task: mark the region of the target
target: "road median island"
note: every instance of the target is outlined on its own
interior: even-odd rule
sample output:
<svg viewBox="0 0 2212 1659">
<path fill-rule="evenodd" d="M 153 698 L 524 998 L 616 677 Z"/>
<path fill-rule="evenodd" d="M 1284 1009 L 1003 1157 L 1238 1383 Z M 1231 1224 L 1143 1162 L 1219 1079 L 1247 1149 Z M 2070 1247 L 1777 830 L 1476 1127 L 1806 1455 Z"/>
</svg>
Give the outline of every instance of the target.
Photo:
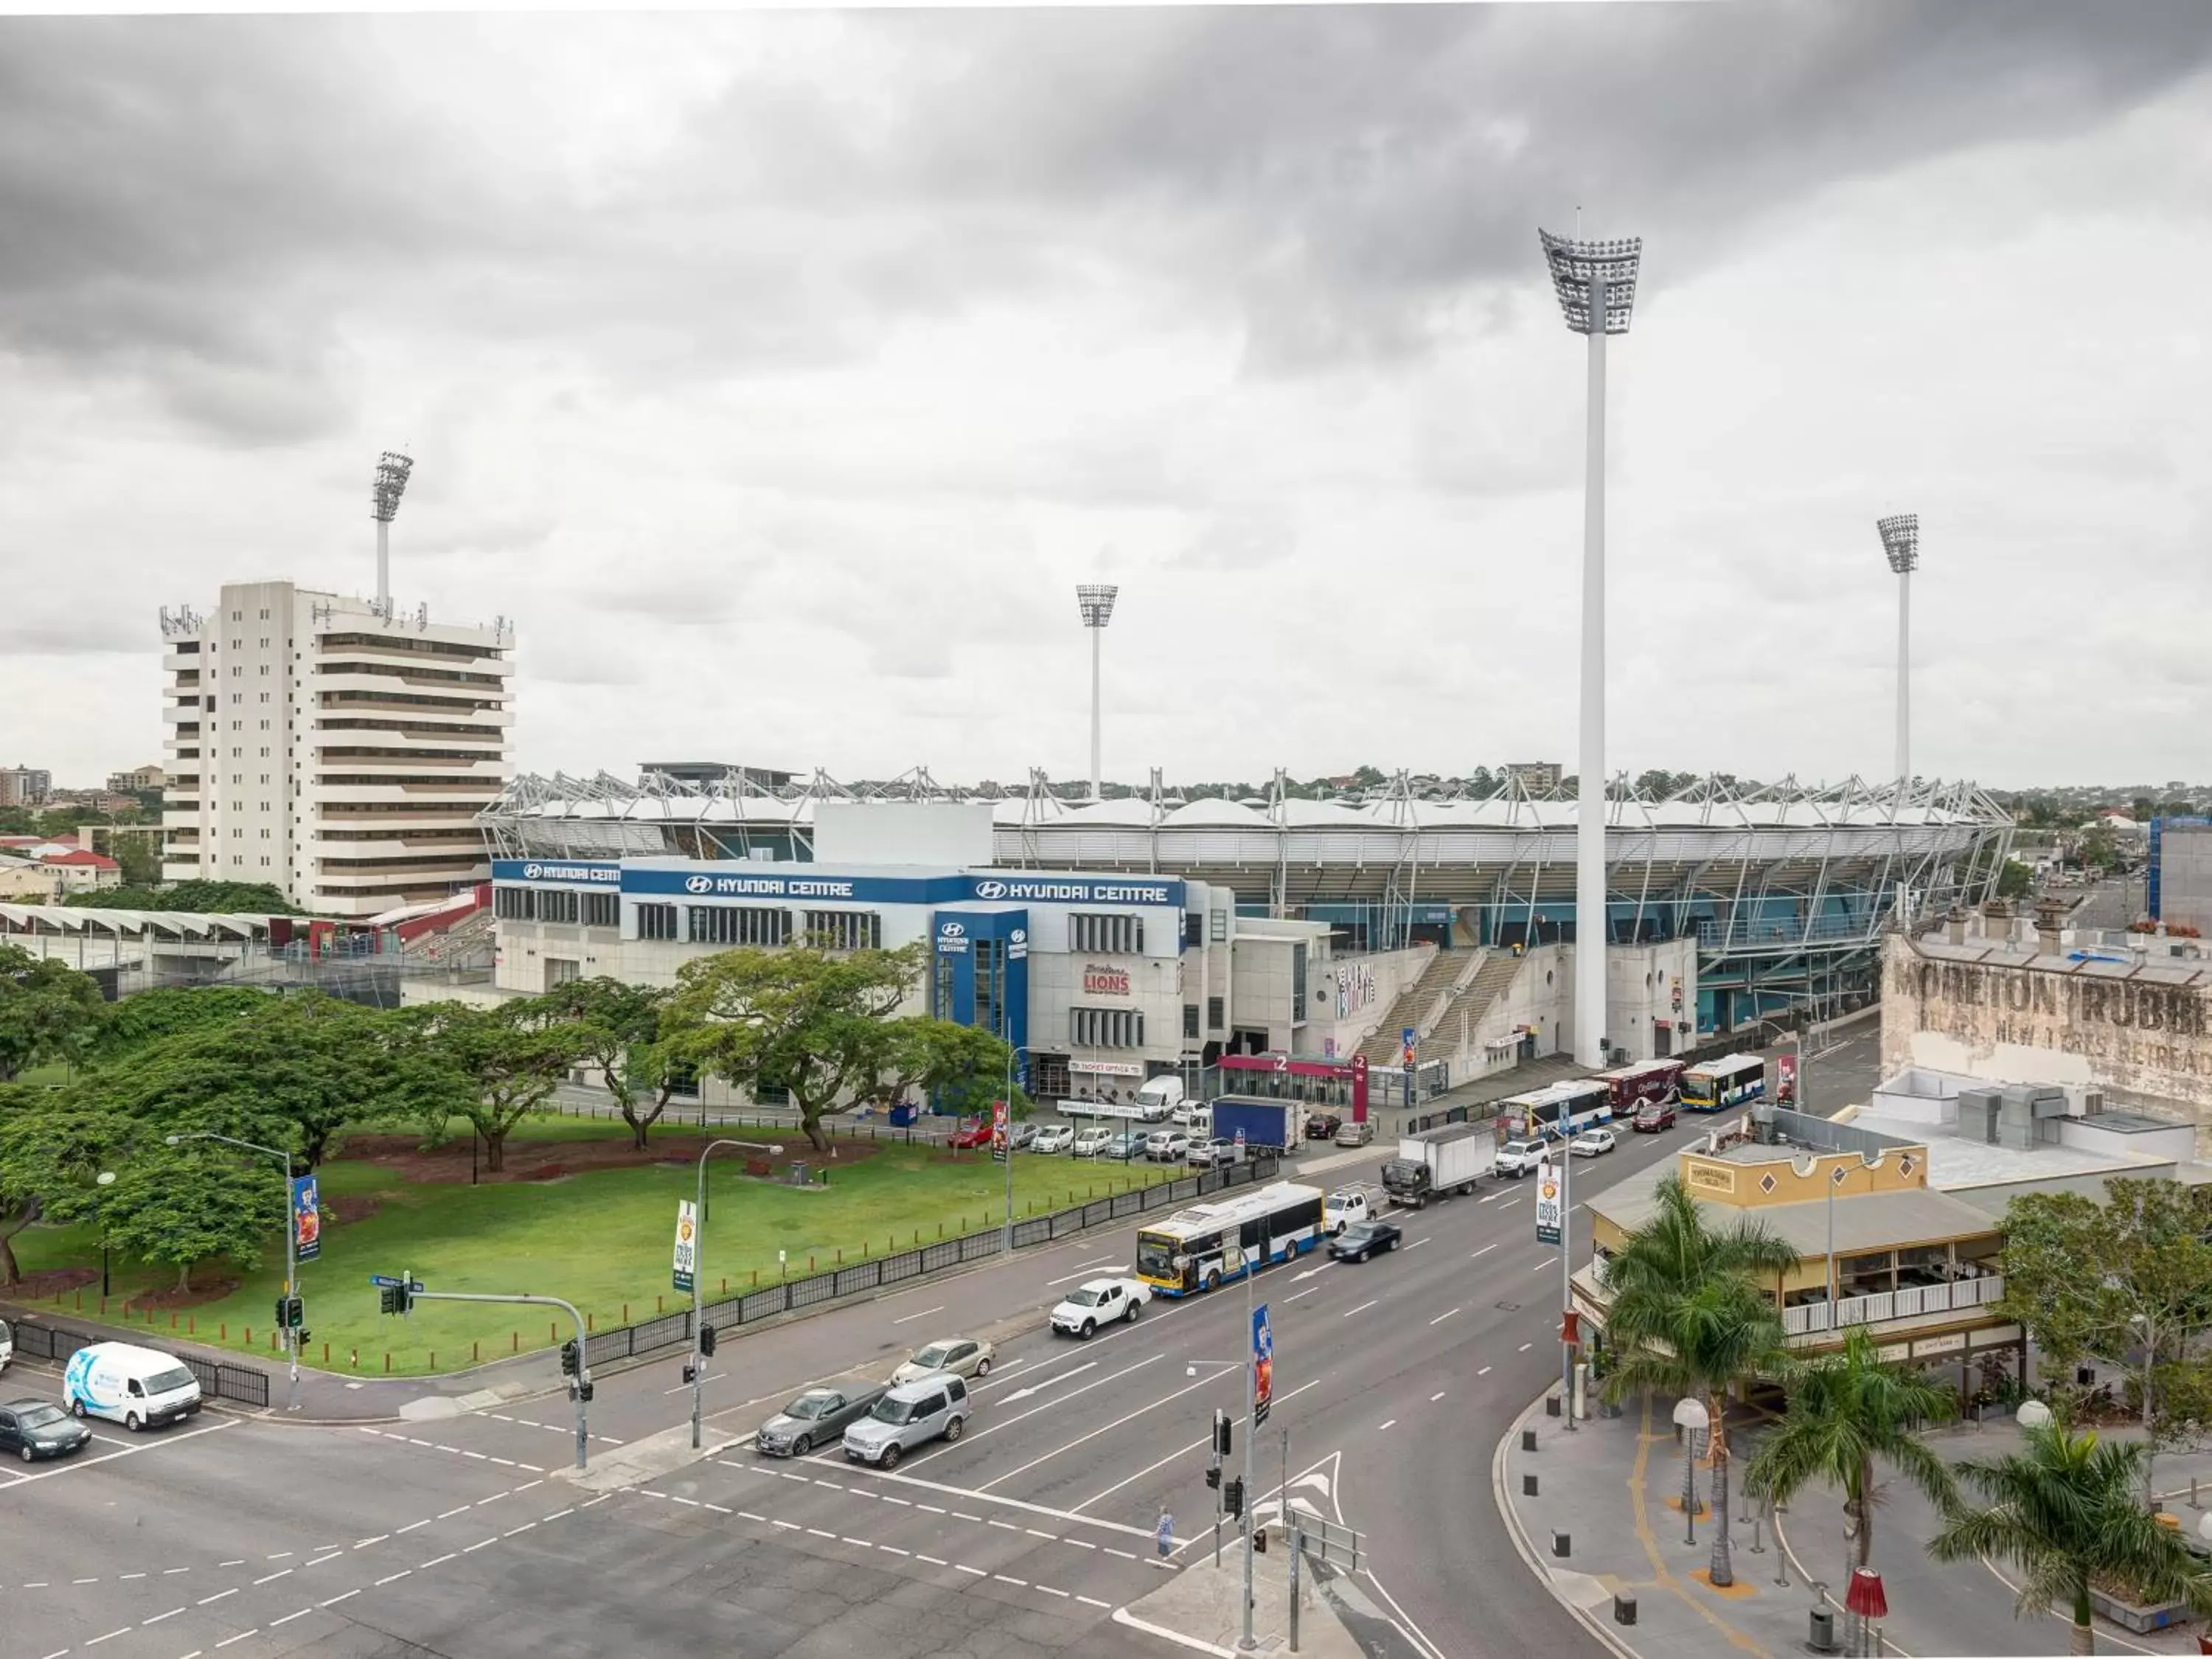
<svg viewBox="0 0 2212 1659">
<path fill-rule="evenodd" d="M 1241 1553 L 1228 1540 L 1218 1568 L 1206 1555 L 1171 1573 L 1158 1589 L 1115 1611 L 1115 1621 L 1184 1650 L 1233 1659 L 1242 1632 L 1243 1568 Z M 1288 1553 L 1279 1530 L 1271 1528 L 1270 1548 L 1254 1560 L 1254 1631 L 1261 1652 L 1286 1653 L 1289 1623 Z M 1298 1652 L 1302 1659 L 1364 1659 L 1364 1650 L 1341 1621 L 1329 1597 L 1320 1591 L 1311 1562 L 1301 1571 Z"/>
</svg>

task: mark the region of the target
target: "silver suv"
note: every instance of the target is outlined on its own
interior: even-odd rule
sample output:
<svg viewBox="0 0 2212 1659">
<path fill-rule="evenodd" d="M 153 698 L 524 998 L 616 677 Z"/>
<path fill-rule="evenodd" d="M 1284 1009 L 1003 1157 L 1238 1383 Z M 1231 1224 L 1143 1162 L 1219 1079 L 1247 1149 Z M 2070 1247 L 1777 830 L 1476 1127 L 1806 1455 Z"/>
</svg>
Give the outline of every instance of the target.
<svg viewBox="0 0 2212 1659">
<path fill-rule="evenodd" d="M 866 1417 L 846 1429 L 842 1445 L 846 1458 L 889 1470 L 895 1468 L 903 1455 L 940 1437 L 950 1442 L 958 1440 L 973 1410 L 963 1378 L 939 1371 L 890 1389 Z"/>
</svg>

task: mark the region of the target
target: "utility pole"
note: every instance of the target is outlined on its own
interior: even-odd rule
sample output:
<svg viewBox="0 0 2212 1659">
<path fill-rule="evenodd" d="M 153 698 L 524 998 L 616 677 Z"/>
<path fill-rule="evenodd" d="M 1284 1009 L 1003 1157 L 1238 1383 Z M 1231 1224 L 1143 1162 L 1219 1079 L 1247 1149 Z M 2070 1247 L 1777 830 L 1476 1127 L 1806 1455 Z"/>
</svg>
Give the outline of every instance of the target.
<svg viewBox="0 0 2212 1659">
<path fill-rule="evenodd" d="M 695 1200 L 690 1331 L 692 1351 L 691 1367 L 690 1443 L 695 1451 L 702 1446 L 704 1348 L 701 1287 L 704 1280 L 703 1238 L 707 1213 L 706 1168 L 708 1157 L 720 1147 L 750 1148 L 750 1143 L 718 1138 L 703 1149 L 698 1158 Z M 764 1148 L 770 1157 L 780 1155 L 783 1149 L 780 1145 Z"/>
<path fill-rule="evenodd" d="M 191 1132 L 165 1135 L 166 1145 L 173 1147 L 191 1140 L 212 1140 L 275 1159 L 282 1164 L 284 1176 L 286 1270 L 283 1297 L 283 1315 L 280 1322 L 285 1329 L 289 1380 L 288 1410 L 296 1412 L 301 1408 L 299 1352 L 300 1324 L 290 1316 L 289 1304 L 299 1297 L 297 1251 L 298 1224 L 294 1210 L 295 1195 L 292 1154 L 286 1151 L 211 1132 Z M 114 1179 L 112 1173 L 102 1177 L 102 1185 Z"/>
<path fill-rule="evenodd" d="M 571 1303 L 560 1298 L 537 1295 L 440 1292 L 414 1289 L 411 1279 L 406 1281 L 408 1300 L 438 1300 L 485 1304 L 541 1305 L 558 1308 L 569 1315 L 574 1331 L 576 1372 L 569 1386 L 575 1409 L 575 1468 L 580 1471 L 587 1468 L 587 1407 L 592 1394 L 586 1343 L 586 1331 L 584 1317 Z"/>
</svg>

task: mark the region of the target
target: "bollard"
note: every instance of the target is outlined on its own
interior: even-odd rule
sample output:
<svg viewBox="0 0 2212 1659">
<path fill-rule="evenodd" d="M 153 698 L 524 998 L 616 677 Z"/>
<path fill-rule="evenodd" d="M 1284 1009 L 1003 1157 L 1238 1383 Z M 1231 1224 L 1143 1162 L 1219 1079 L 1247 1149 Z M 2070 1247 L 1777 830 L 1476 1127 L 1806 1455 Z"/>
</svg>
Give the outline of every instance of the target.
<svg viewBox="0 0 2212 1659">
<path fill-rule="evenodd" d="M 1622 1590 L 1615 1593 L 1613 1600 L 1613 1615 L 1616 1623 L 1625 1626 L 1633 1626 L 1637 1624 L 1638 1609 L 1637 1598 L 1634 1591 Z"/>
<path fill-rule="evenodd" d="M 1522 1432 L 1522 1451 L 1532 1453 L 1537 1450 L 1537 1431 L 1532 1428 L 1524 1428 Z"/>
<path fill-rule="evenodd" d="M 1524 1473 L 1522 1476 L 1522 1496 L 1531 1498 L 1537 1497 L 1539 1493 L 1539 1476 L 1534 1473 Z"/>
<path fill-rule="evenodd" d="M 557 1327 L 557 1322 L 549 1322 L 549 1345 L 557 1346 L 558 1341 Z M 627 1320 L 627 1304 L 625 1304 L 625 1320 Z"/>
<path fill-rule="evenodd" d="M 243 1341 L 243 1346 L 251 1348 L 251 1328 L 248 1327 L 244 1328 Z"/>
<path fill-rule="evenodd" d="M 726 1276 L 720 1279 L 720 1293 L 726 1296 L 728 1289 L 728 1282 Z"/>
<path fill-rule="evenodd" d="M 595 1313 L 586 1310 L 586 1330 L 588 1335 L 595 1329 Z"/>
<path fill-rule="evenodd" d="M 173 1310 L 171 1316 L 171 1329 L 175 1330 L 178 1326 L 178 1314 Z"/>
<path fill-rule="evenodd" d="M 1571 1534 L 1566 1531 L 1553 1529 L 1552 1535 L 1552 1553 L 1555 1559 L 1568 1559 L 1571 1555 Z"/>
<path fill-rule="evenodd" d="M 106 1315 L 107 1297 L 104 1295 L 98 1299 L 98 1316 L 104 1318 Z"/>
<path fill-rule="evenodd" d="M 656 1294 L 656 1316 L 665 1313 L 665 1297 L 661 1294 Z M 627 1314 L 625 1310 L 625 1322 L 627 1322 Z"/>
<path fill-rule="evenodd" d="M 187 1334 L 196 1334 L 196 1316 L 187 1316 Z"/>
<path fill-rule="evenodd" d="M 629 1322 L 630 1318 L 629 1304 L 625 1301 L 622 1305 L 622 1322 L 626 1325 Z"/>
<path fill-rule="evenodd" d="M 511 1352 L 519 1352 L 519 1331 L 511 1331 Z"/>
<path fill-rule="evenodd" d="M 323 1346 L 323 1362 L 325 1367 L 329 1366 L 330 1359 L 330 1345 L 326 1342 Z"/>
<path fill-rule="evenodd" d="M 480 1363 L 480 1340 L 472 1340 L 472 1346 L 471 1364 Z M 325 1357 L 327 1358 L 327 1352 Z"/>
<path fill-rule="evenodd" d="M 350 1351 L 350 1364 L 352 1369 L 358 1370 L 360 1363 L 358 1348 Z"/>
<path fill-rule="evenodd" d="M 1546 1400 L 1546 1415 L 1556 1418 L 1561 1416 L 1561 1401 L 1558 1395 L 1548 1395 Z"/>
<path fill-rule="evenodd" d="M 434 1349 L 428 1352 L 428 1369 L 435 1371 L 435 1353 Z"/>
<path fill-rule="evenodd" d="M 389 1375 L 391 1370 L 391 1362 L 392 1357 L 389 1351 L 386 1351 L 384 1356 L 384 1370 L 386 1375 Z"/>
</svg>

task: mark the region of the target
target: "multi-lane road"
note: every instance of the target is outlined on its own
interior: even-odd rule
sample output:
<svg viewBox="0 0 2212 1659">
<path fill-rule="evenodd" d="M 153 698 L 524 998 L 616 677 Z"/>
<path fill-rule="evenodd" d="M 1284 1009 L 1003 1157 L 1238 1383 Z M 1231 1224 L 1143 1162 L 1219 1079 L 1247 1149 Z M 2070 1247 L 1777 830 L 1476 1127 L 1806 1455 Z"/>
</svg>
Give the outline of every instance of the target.
<svg viewBox="0 0 2212 1659">
<path fill-rule="evenodd" d="M 304 1654 L 486 1659 L 699 1652 L 751 1656 L 1057 1655 L 1131 1659 L 1173 1650 L 1112 1616 L 1161 1584 L 1152 1529 L 1164 1507 L 1176 1518 L 1179 1562 L 1209 1547 L 1206 1430 L 1215 1408 L 1241 1414 L 1249 1328 L 1243 1288 L 1166 1303 L 1087 1343 L 1050 1337 L 1036 1316 L 1072 1284 L 1128 1262 L 1133 1228 L 1089 1237 L 726 1344 L 708 1371 L 710 1425 L 722 1439 L 740 1435 L 803 1383 L 854 1370 L 880 1376 L 912 1346 L 952 1331 L 1006 1332 L 965 1437 L 910 1456 L 890 1475 L 848 1466 L 834 1449 L 794 1462 L 761 1460 L 740 1440 L 704 1460 L 607 1492 L 568 1479 L 573 1439 L 566 1400 L 518 1401 L 458 1415 L 328 1427 L 209 1414 L 185 1428 L 143 1438 L 113 1430 L 72 1462 L 0 1471 L 0 1657 L 143 1659 Z M 1514 1554 L 1491 1497 L 1490 1454 L 1510 1420 L 1558 1371 L 1559 1252 L 1535 1242 L 1533 1187 L 1505 1182 L 1398 1218 L 1406 1242 L 1398 1253 L 1358 1266 L 1307 1258 L 1260 1276 L 1275 1338 L 1275 1410 L 1255 1444 L 1255 1498 L 1273 1504 L 1286 1471 L 1295 1495 L 1365 1534 L 1367 1595 L 1397 1626 L 1372 1633 L 1389 1654 L 1447 1659 L 1589 1645 Z M 673 1358 L 599 1381 L 592 1456 L 601 1464 L 683 1423 L 689 1402 Z M 1580 1197 L 1679 1146 L 1681 1131 L 1623 1138 L 1620 1152 L 1576 1167 Z M 0 1393 L 52 1391 L 52 1378 L 18 1367 Z M 1358 1176 L 1376 1161 L 1365 1152 L 1316 1180 Z"/>
</svg>

